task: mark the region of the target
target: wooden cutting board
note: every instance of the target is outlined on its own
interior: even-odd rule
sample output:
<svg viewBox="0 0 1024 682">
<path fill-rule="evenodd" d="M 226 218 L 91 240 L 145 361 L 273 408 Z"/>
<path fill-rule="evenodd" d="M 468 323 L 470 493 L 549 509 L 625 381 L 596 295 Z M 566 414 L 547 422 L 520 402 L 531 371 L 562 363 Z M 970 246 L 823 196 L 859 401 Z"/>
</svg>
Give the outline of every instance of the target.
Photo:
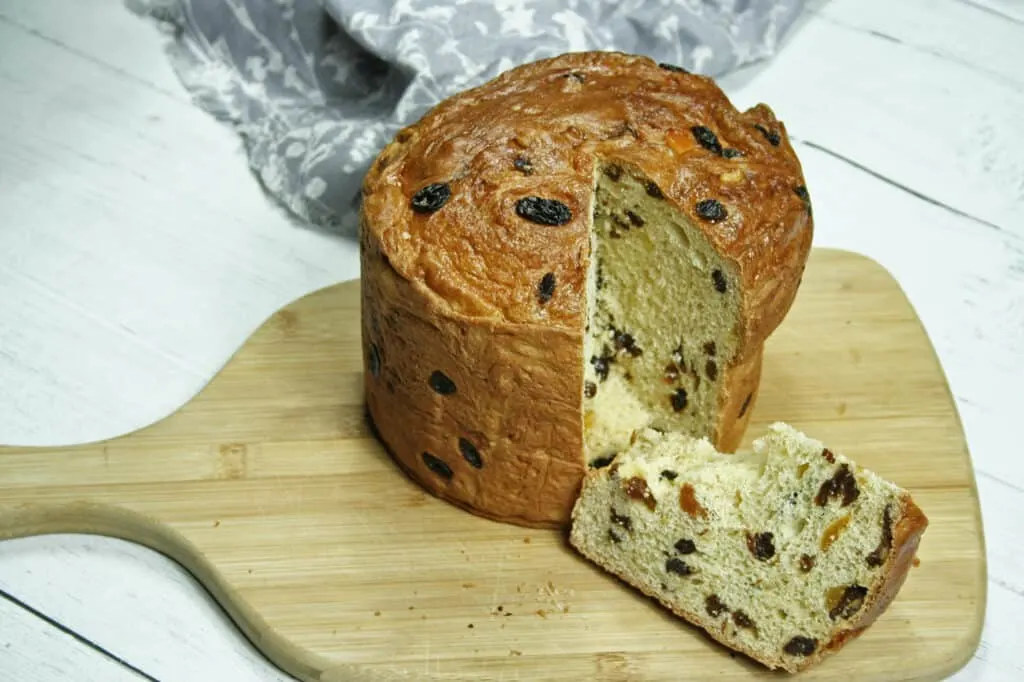
<svg viewBox="0 0 1024 682">
<path fill-rule="evenodd" d="M 251 640 L 276 664 L 302 680 L 453 679 L 602 680 L 748 679 L 773 676 L 742 657 L 736 657 L 576 555 L 558 532 L 529 530 L 477 518 L 423 493 L 398 470 L 370 434 L 362 407 L 358 282 L 348 282 L 311 294 L 273 315 L 202 392 L 176 414 L 137 432 L 104 442 L 62 448 L 0 449 L 0 539 L 55 532 L 99 533 L 137 541 L 177 559 L 207 587 Z M 787 421 L 910 490 L 931 520 L 915 567 L 891 609 L 861 638 L 801 677 L 816 680 L 939 679 L 965 664 L 979 641 L 986 600 L 985 554 L 976 488 L 962 429 L 940 366 L 919 321 L 895 281 L 875 262 L 850 253 L 814 250 L 794 309 L 767 344 L 762 387 L 745 444 L 776 420 Z"/>
</svg>

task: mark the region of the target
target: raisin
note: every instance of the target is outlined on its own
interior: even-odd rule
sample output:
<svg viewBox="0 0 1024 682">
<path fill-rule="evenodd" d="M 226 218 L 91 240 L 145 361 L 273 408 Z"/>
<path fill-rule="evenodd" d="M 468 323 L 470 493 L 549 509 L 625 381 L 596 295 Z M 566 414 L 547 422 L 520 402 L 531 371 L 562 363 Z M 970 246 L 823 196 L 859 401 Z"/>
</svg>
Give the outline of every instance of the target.
<svg viewBox="0 0 1024 682">
<path fill-rule="evenodd" d="M 452 187 L 446 182 L 432 182 L 419 190 L 413 197 L 411 204 L 412 209 L 418 213 L 432 213 L 438 210 L 446 204 L 452 197 Z"/>
<path fill-rule="evenodd" d="M 738 627 L 747 628 L 755 628 L 754 622 L 743 610 L 737 610 L 732 613 L 733 620 Z"/>
<path fill-rule="evenodd" d="M 703 349 L 706 354 L 712 357 L 716 355 L 717 350 L 715 341 L 708 341 L 703 345 Z"/>
<path fill-rule="evenodd" d="M 723 150 L 721 145 L 715 133 L 708 128 L 703 126 L 693 126 L 691 129 L 692 134 L 699 144 L 707 150 L 720 155 Z"/>
<path fill-rule="evenodd" d="M 722 156 L 727 159 L 737 158 L 743 156 L 742 152 L 734 148 L 725 148 L 722 152 Z"/>
<path fill-rule="evenodd" d="M 620 543 L 622 539 L 620 535 L 616 533 L 614 529 L 608 529 L 608 535 L 610 540 L 615 543 Z"/>
<path fill-rule="evenodd" d="M 434 391 L 442 395 L 448 395 L 456 393 L 456 385 L 449 377 L 439 370 L 435 370 L 430 376 L 429 380 L 429 384 Z"/>
<path fill-rule="evenodd" d="M 564 225 L 573 219 L 572 213 L 568 206 L 560 201 L 553 199 L 548 199 L 535 196 L 527 196 L 518 200 L 515 210 L 518 216 L 535 223 L 550 226 Z"/>
<path fill-rule="evenodd" d="M 664 195 L 662 191 L 658 185 L 652 181 L 645 182 L 645 190 L 648 195 L 654 198 L 659 199 L 664 199 Z"/>
<path fill-rule="evenodd" d="M 815 499 L 817 506 L 826 506 L 832 498 L 841 498 L 841 506 L 845 507 L 853 503 L 859 496 L 860 492 L 855 479 L 847 464 L 842 464 L 833 477 L 823 482 Z"/>
<path fill-rule="evenodd" d="M 450 395 L 456 391 L 455 383 L 445 374 L 439 370 L 435 370 L 430 376 L 429 382 L 430 387 L 442 395 Z"/>
<path fill-rule="evenodd" d="M 751 535 L 748 532 L 746 541 L 749 550 L 758 560 L 765 561 L 771 559 L 775 554 L 774 537 L 771 532 L 764 532 Z"/>
<path fill-rule="evenodd" d="M 627 217 L 634 227 L 643 227 L 645 223 L 644 219 L 631 210 L 627 209 L 624 212 Z"/>
<path fill-rule="evenodd" d="M 643 350 L 636 346 L 634 337 L 630 334 L 625 332 L 614 332 L 613 340 L 616 350 L 624 350 L 633 357 L 642 356 Z"/>
<path fill-rule="evenodd" d="M 878 547 L 869 554 L 866 558 L 866 563 L 871 567 L 876 567 L 880 566 L 887 560 L 893 540 L 892 529 L 891 506 L 887 505 L 883 512 L 882 534 Z"/>
<path fill-rule="evenodd" d="M 678 477 L 678 473 L 674 471 L 670 470 L 662 470 L 660 473 L 660 477 L 665 479 L 669 481 L 674 481 Z"/>
<path fill-rule="evenodd" d="M 799 563 L 800 569 L 803 573 L 807 573 L 811 571 L 815 564 L 815 557 L 805 554 L 800 557 L 800 561 Z"/>
<path fill-rule="evenodd" d="M 584 385 L 584 396 L 587 398 L 592 398 L 596 396 L 597 392 L 597 386 L 594 382 L 587 381 Z"/>
<path fill-rule="evenodd" d="M 715 269 L 712 273 L 711 277 L 713 282 L 714 288 L 720 293 L 725 293 L 727 290 L 727 282 L 724 275 L 720 269 Z"/>
<path fill-rule="evenodd" d="M 534 169 L 530 160 L 522 156 L 517 156 L 513 163 L 515 169 L 521 172 L 525 175 L 532 175 Z"/>
<path fill-rule="evenodd" d="M 696 203 L 695 210 L 699 217 L 709 222 L 716 223 L 726 219 L 728 217 L 728 213 L 724 206 L 717 199 L 705 199 Z"/>
<path fill-rule="evenodd" d="M 675 550 L 679 553 L 684 555 L 693 554 L 696 550 L 695 543 L 691 540 L 683 538 L 677 541 L 674 545 Z"/>
<path fill-rule="evenodd" d="M 411 208 L 418 213 L 431 213 L 436 211 L 443 207 L 448 201 L 451 195 L 451 190 L 448 183 L 432 183 L 422 188 L 413 195 L 411 202 Z"/>
<path fill-rule="evenodd" d="M 694 574 L 694 569 L 680 559 L 674 557 L 667 560 L 665 566 L 665 571 L 682 576 L 688 576 Z"/>
<path fill-rule="evenodd" d="M 475 468 L 479 469 L 483 467 L 483 464 L 481 456 L 475 445 L 466 438 L 459 438 L 459 450 L 466 461 Z"/>
<path fill-rule="evenodd" d="M 368 365 L 371 375 L 375 377 L 379 377 L 381 363 L 379 350 L 375 343 L 370 343 L 368 353 Z"/>
<path fill-rule="evenodd" d="M 835 457 L 833 452 L 829 448 L 824 448 L 821 454 L 830 464 L 835 464 Z"/>
<path fill-rule="evenodd" d="M 707 614 L 715 619 L 723 613 L 728 611 L 728 607 L 721 601 L 717 595 L 709 595 L 705 601 L 705 609 Z"/>
<path fill-rule="evenodd" d="M 743 417 L 749 407 L 750 403 L 751 403 L 753 395 L 751 391 L 745 399 L 741 406 L 738 416 L 739 418 Z"/>
<path fill-rule="evenodd" d="M 698 501 L 695 494 L 695 490 L 692 485 L 688 483 L 684 483 L 680 489 L 680 508 L 692 518 L 707 518 L 708 515 L 706 510 Z"/>
<path fill-rule="evenodd" d="M 687 74 L 691 72 L 680 66 L 669 63 L 663 62 L 658 63 L 659 68 L 672 72 Z"/>
<path fill-rule="evenodd" d="M 812 654 L 815 650 L 817 646 L 818 640 L 802 636 L 795 636 L 784 647 L 784 652 L 793 656 L 807 656 Z"/>
<path fill-rule="evenodd" d="M 807 210 L 808 215 L 812 215 L 812 207 L 808 190 L 803 184 L 794 188 L 794 192 L 799 199 L 804 203 Z"/>
<path fill-rule="evenodd" d="M 422 459 L 425 465 L 435 474 L 447 480 L 451 480 L 453 476 L 451 468 L 443 461 L 439 458 L 428 452 L 422 452 Z"/>
<path fill-rule="evenodd" d="M 603 171 L 606 176 L 613 181 L 617 182 L 621 177 L 623 171 L 621 167 L 613 164 L 613 165 L 604 166 Z"/>
<path fill-rule="evenodd" d="M 628 497 L 634 500 L 642 501 L 649 510 L 653 511 L 656 507 L 656 501 L 651 492 L 645 479 L 638 477 L 633 477 L 624 482 L 624 488 Z"/>
<path fill-rule="evenodd" d="M 829 610 L 829 618 L 833 620 L 839 618 L 848 619 L 855 615 L 863 606 L 868 591 L 866 587 L 854 584 L 847 587 L 837 587 L 829 590 L 826 597 Z"/>
<path fill-rule="evenodd" d="M 715 381 L 717 378 L 718 372 L 716 363 L 712 360 L 708 360 L 705 367 L 705 373 L 709 381 Z"/>
<path fill-rule="evenodd" d="M 765 136 L 765 137 L 772 146 L 778 146 L 781 141 L 781 135 L 776 131 L 770 130 L 759 124 L 755 124 L 754 127 Z"/>
<path fill-rule="evenodd" d="M 626 515 L 621 515 L 617 513 L 612 508 L 611 513 L 611 521 L 628 531 L 632 531 L 632 522 L 630 517 Z"/>
<path fill-rule="evenodd" d="M 679 369 L 674 363 L 669 363 L 664 370 L 664 379 L 666 383 L 671 384 L 677 380 L 680 374 Z"/>
<path fill-rule="evenodd" d="M 614 357 L 609 354 L 606 350 L 602 356 L 592 356 L 591 363 L 598 378 L 602 381 L 607 379 L 609 372 L 610 362 L 614 360 Z"/>
<path fill-rule="evenodd" d="M 592 459 L 589 463 L 589 468 L 598 469 L 606 467 L 612 463 L 616 455 L 612 454 L 613 455 L 602 456 Z"/>
<path fill-rule="evenodd" d="M 676 412 L 680 412 L 687 406 L 688 398 L 686 390 L 680 386 L 674 393 L 670 395 L 670 400 L 672 407 Z"/>
<path fill-rule="evenodd" d="M 540 281 L 537 294 L 539 302 L 542 304 L 546 303 L 551 299 L 554 294 L 556 286 L 556 276 L 550 272 L 544 275 Z"/>
</svg>

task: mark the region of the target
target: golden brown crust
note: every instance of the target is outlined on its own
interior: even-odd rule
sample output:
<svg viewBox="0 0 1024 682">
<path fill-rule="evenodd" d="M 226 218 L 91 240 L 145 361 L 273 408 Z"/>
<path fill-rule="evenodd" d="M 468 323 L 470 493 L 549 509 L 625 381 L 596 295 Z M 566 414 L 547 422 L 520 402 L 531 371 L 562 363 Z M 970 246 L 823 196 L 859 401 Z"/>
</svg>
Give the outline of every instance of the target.
<svg viewBox="0 0 1024 682">
<path fill-rule="evenodd" d="M 710 79 L 663 69 L 648 58 L 615 53 L 576 53 L 523 66 L 441 103 L 417 123 L 404 129 L 381 153 L 364 181 L 361 235 L 365 349 L 377 344 L 387 376 L 366 378 L 367 404 L 383 438 L 403 467 L 433 493 L 484 516 L 525 525 L 565 525 L 583 473 L 582 356 L 594 173 L 599 162 L 634 166 L 659 187 L 665 198 L 703 229 L 738 278 L 741 291 L 740 348 L 731 368 L 723 368 L 722 409 L 712 441 L 725 450 L 737 446 L 751 410 L 736 418 L 747 395 L 757 392 L 762 342 L 789 310 L 810 246 L 812 227 L 808 206 L 796 190 L 805 182 L 783 126 L 764 105 L 739 113 Z M 541 225 L 518 216 L 515 203 L 527 195 L 562 201 L 570 210 L 572 219 L 564 225 Z M 451 195 L 439 210 L 419 213 L 410 206 L 413 195 L 431 183 L 447 183 Z M 473 433 L 487 448 L 483 468 L 471 467 L 453 444 L 464 433 Z M 424 373 L 445 370 L 460 388 L 456 397 L 431 393 Z M 743 154 L 729 159 L 698 144 L 692 126 L 712 129 L 721 146 Z M 729 217 L 715 224 L 697 216 L 696 203 L 711 198 L 724 204 Z M 453 472 L 450 480 L 433 473 L 421 460 L 424 450 L 440 457 Z M 549 301 L 538 295 L 538 285 L 551 272 L 556 285 Z"/>
<path fill-rule="evenodd" d="M 713 445 L 721 452 L 734 452 L 740 445 L 755 406 L 760 382 L 763 357 L 763 350 L 759 347 L 756 351 L 727 369 L 724 379 L 721 385 L 719 429 L 717 439 L 712 439 Z"/>
<path fill-rule="evenodd" d="M 579 403 L 563 398 L 579 394 L 583 368 L 580 345 L 561 329 L 486 327 L 461 318 L 435 315 L 431 302 L 415 284 L 397 276 L 383 260 L 369 249 L 362 261 L 363 338 L 367 347 L 365 385 L 367 408 L 381 439 L 404 470 L 431 493 L 485 517 L 526 526 L 557 527 L 569 516 L 583 470 Z M 431 386 L 433 372 L 440 371 L 454 384 L 454 392 L 446 395 Z M 438 458 L 451 471 L 449 478 L 428 467 L 423 452 Z M 463 453 L 463 438 L 477 451 L 479 468 Z"/>
</svg>

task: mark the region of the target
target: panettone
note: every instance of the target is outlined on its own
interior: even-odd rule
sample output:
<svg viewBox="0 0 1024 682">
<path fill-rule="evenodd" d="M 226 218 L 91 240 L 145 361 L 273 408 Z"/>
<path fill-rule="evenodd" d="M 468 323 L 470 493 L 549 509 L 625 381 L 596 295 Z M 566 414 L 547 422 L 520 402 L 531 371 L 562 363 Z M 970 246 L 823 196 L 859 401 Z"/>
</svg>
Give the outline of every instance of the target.
<svg viewBox="0 0 1024 682">
<path fill-rule="evenodd" d="M 906 491 L 784 424 L 774 424 L 766 436 L 755 441 L 752 453 L 722 455 L 704 440 L 646 430 L 610 467 L 587 473 L 575 508 L 570 540 L 581 554 L 733 649 L 743 652 L 767 666 L 794 672 L 807 668 L 861 634 L 885 611 L 905 581 L 928 520 Z"/>
<path fill-rule="evenodd" d="M 756 399 L 764 340 L 789 312 L 813 238 L 810 199 L 784 127 L 764 104 L 739 113 L 712 80 L 637 55 L 597 52 L 570 54 L 517 67 L 484 84 L 442 102 L 383 149 L 364 180 L 361 223 L 362 315 L 367 409 L 378 433 L 398 463 L 428 491 L 485 517 L 531 526 L 566 526 L 587 467 L 601 467 L 645 428 L 705 436 L 721 451 L 737 447 Z"/>
</svg>

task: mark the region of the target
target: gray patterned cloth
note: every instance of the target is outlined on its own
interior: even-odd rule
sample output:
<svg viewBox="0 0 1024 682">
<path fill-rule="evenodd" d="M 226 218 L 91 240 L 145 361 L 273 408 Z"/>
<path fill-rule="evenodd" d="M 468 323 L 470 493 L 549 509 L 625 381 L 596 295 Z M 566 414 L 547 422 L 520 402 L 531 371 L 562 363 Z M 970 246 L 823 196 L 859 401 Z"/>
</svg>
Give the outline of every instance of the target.
<svg viewBox="0 0 1024 682">
<path fill-rule="evenodd" d="M 571 51 L 616 50 L 641 54 L 714 77 L 772 55 L 803 7 L 803 0 L 125 0 L 129 10 L 158 21 L 171 37 L 167 50 L 177 74 L 198 105 L 232 126 L 245 142 L 249 164 L 267 193 L 302 221 L 353 235 L 361 179 L 377 153 L 401 126 L 413 122 L 439 101 L 463 89 L 485 82 L 514 65 Z"/>
</svg>

